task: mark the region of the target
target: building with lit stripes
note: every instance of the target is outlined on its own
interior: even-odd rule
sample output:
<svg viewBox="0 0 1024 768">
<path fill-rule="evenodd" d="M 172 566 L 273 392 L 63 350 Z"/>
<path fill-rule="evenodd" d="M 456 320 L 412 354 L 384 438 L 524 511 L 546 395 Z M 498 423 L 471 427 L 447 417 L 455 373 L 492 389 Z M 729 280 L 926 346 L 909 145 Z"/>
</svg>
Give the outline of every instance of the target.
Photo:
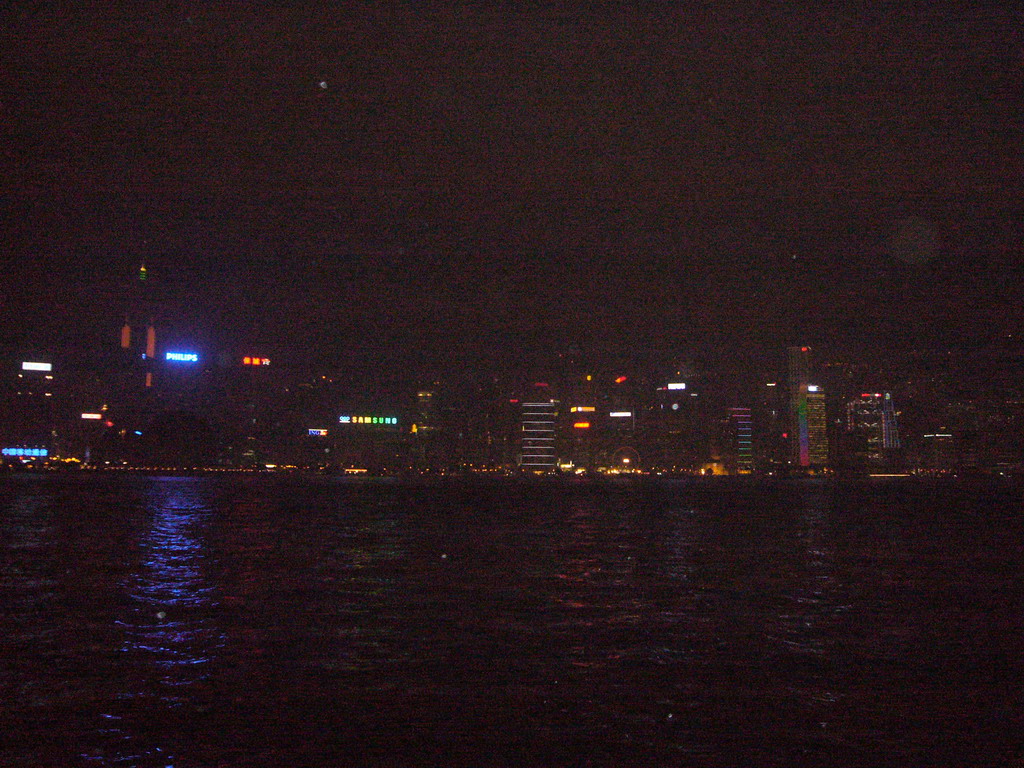
<svg viewBox="0 0 1024 768">
<path fill-rule="evenodd" d="M 735 463 L 730 469 L 739 474 L 750 474 L 753 470 L 753 436 L 752 413 L 751 409 L 746 407 L 734 407 L 729 409 L 730 435 L 733 443 L 731 452 Z"/>
<path fill-rule="evenodd" d="M 534 401 L 521 403 L 521 437 L 519 466 L 524 470 L 540 472 L 553 472 L 557 470 L 558 460 L 556 444 L 556 425 L 558 413 L 558 402 L 552 399 L 544 400 L 534 399 Z"/>
</svg>

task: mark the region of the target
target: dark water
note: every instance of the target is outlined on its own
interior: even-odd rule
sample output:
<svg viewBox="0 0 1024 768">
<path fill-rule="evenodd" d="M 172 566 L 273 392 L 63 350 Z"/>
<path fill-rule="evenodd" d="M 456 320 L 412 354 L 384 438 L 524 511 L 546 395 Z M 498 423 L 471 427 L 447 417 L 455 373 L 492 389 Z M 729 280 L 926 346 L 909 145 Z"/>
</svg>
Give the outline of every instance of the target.
<svg viewBox="0 0 1024 768">
<path fill-rule="evenodd" d="M 433 488 L 258 479 L 55 477 L 0 477 L 0 760 L 2 766 L 759 766 L 1023 765 L 1024 585 L 1020 494 L 1004 488 L 881 484 L 753 486 L 727 485 L 604 488 L 506 485 Z"/>
</svg>

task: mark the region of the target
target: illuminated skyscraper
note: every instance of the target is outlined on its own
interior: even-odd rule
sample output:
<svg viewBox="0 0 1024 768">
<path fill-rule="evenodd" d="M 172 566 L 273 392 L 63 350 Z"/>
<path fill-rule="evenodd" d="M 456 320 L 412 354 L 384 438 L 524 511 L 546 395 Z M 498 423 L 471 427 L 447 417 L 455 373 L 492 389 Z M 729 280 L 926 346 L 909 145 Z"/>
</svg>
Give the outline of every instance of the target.
<svg viewBox="0 0 1024 768">
<path fill-rule="evenodd" d="M 0 386 L 0 439 L 5 457 L 19 461 L 46 458 L 52 450 L 57 433 L 54 379 L 53 364 L 37 360 L 22 361 L 15 377 L 4 376 Z"/>
<path fill-rule="evenodd" d="M 521 403 L 521 438 L 520 467 L 526 470 L 552 472 L 557 469 L 557 453 L 555 442 L 558 407 L 557 400 L 536 400 L 532 402 Z"/>
<path fill-rule="evenodd" d="M 143 262 L 131 289 L 125 320 L 120 332 L 120 346 L 130 358 L 133 364 L 133 368 L 137 369 L 145 387 L 151 387 L 153 383 L 153 368 L 156 355 L 156 332 L 149 290 L 145 285 L 148 279 L 148 273 Z M 133 336 L 137 342 L 133 346 Z M 144 338 L 142 331 L 145 326 Z"/>
<path fill-rule="evenodd" d="M 734 407 L 729 409 L 730 431 L 730 436 L 734 443 L 730 452 L 735 458 L 735 464 L 734 471 L 740 474 L 750 474 L 753 470 L 753 443 L 752 412 L 750 408 L 742 407 Z"/>
<path fill-rule="evenodd" d="M 846 403 L 846 433 L 852 438 L 851 442 L 854 458 L 869 464 L 882 464 L 891 453 L 901 447 L 896 416 L 891 393 L 866 393 Z"/>
<path fill-rule="evenodd" d="M 822 387 L 815 385 L 808 385 L 806 398 L 807 408 L 807 438 L 809 467 L 823 467 L 827 465 L 829 460 L 829 448 L 827 432 L 827 425 L 825 393 Z"/>
<path fill-rule="evenodd" d="M 794 467 L 806 469 L 825 466 L 828 462 L 828 446 L 824 391 L 822 387 L 810 383 L 810 347 L 802 346 L 788 348 L 788 381 L 789 389 L 791 462 Z"/>
</svg>

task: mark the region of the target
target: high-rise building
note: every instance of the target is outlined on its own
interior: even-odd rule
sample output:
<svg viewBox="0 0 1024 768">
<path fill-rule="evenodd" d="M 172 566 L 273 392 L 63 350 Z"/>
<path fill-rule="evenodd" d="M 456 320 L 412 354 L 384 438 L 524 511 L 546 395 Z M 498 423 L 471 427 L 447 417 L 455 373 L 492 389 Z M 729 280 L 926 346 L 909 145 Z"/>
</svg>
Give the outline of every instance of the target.
<svg viewBox="0 0 1024 768">
<path fill-rule="evenodd" d="M 790 427 L 786 399 L 786 387 L 778 381 L 768 381 L 758 388 L 756 407 L 753 417 L 755 436 L 755 466 L 759 473 L 774 474 L 782 471 L 787 462 L 787 446 Z"/>
<path fill-rule="evenodd" d="M 809 377 L 809 347 L 789 347 L 788 352 L 788 385 L 790 420 L 789 436 L 791 449 L 790 454 L 791 463 L 798 467 L 809 467 L 810 463 L 807 418 L 807 389 Z"/>
<path fill-rule="evenodd" d="M 555 444 L 558 403 L 554 399 L 542 400 L 534 396 L 531 402 L 521 402 L 521 436 L 520 467 L 530 471 L 553 472 L 557 470 L 558 458 Z"/>
<path fill-rule="evenodd" d="M 21 361 L 14 378 L 5 378 L 0 406 L 0 437 L 5 457 L 14 457 L 21 460 L 46 458 L 52 451 L 55 433 L 54 377 L 53 364 L 36 360 Z"/>
<path fill-rule="evenodd" d="M 152 298 L 152 289 L 147 285 L 148 273 L 143 262 L 129 289 L 124 323 L 120 331 L 120 347 L 127 362 L 128 381 L 123 384 L 129 393 L 139 385 L 148 388 L 153 387 L 156 362 L 156 329 L 154 320 L 155 308 Z"/>
<path fill-rule="evenodd" d="M 810 348 L 805 346 L 788 348 L 788 380 L 789 390 L 791 463 L 795 468 L 806 469 L 825 466 L 828 462 L 828 443 L 824 388 L 810 382 Z"/>
<path fill-rule="evenodd" d="M 730 451 L 735 465 L 731 469 L 740 474 L 750 474 L 753 470 L 753 436 L 752 413 L 751 409 L 746 407 L 734 407 L 729 409 L 730 437 L 733 444 Z"/>
<path fill-rule="evenodd" d="M 822 387 L 812 384 L 807 387 L 806 401 L 807 405 L 807 435 L 809 467 L 825 467 L 829 461 L 829 445 L 828 441 L 825 393 Z"/>
<path fill-rule="evenodd" d="M 891 393 L 865 393 L 846 402 L 846 423 L 845 430 L 852 460 L 856 463 L 874 464 L 878 465 L 884 463 L 901 446 L 896 415 Z"/>
</svg>

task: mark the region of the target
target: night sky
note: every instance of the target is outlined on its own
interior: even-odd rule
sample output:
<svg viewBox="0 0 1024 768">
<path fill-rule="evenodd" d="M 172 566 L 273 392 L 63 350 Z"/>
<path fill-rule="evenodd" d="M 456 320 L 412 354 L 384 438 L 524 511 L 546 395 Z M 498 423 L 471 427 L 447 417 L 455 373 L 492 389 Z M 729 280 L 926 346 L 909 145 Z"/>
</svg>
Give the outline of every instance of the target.
<svg viewBox="0 0 1024 768">
<path fill-rule="evenodd" d="M 676 353 L 724 364 L 736 360 L 781 362 L 782 346 L 796 341 L 867 360 L 922 346 L 977 343 L 1016 330 L 1023 316 L 1024 15 L 1010 6 L 956 11 L 933 3 L 887 4 L 870 12 L 798 3 L 767 13 L 742 3 L 623 3 L 578 13 L 576 3 L 479 3 L 459 9 L 435 3 L 344 3 L 332 11 L 315 5 L 83 4 L 4 12 L 0 22 L 0 242 L 3 255 L 0 349 L 11 356 L 29 348 L 68 354 L 115 343 L 134 272 L 145 260 L 167 338 L 316 366 L 399 366 L 415 377 L 450 368 L 511 366 L 574 346 L 594 359 Z"/>
</svg>

